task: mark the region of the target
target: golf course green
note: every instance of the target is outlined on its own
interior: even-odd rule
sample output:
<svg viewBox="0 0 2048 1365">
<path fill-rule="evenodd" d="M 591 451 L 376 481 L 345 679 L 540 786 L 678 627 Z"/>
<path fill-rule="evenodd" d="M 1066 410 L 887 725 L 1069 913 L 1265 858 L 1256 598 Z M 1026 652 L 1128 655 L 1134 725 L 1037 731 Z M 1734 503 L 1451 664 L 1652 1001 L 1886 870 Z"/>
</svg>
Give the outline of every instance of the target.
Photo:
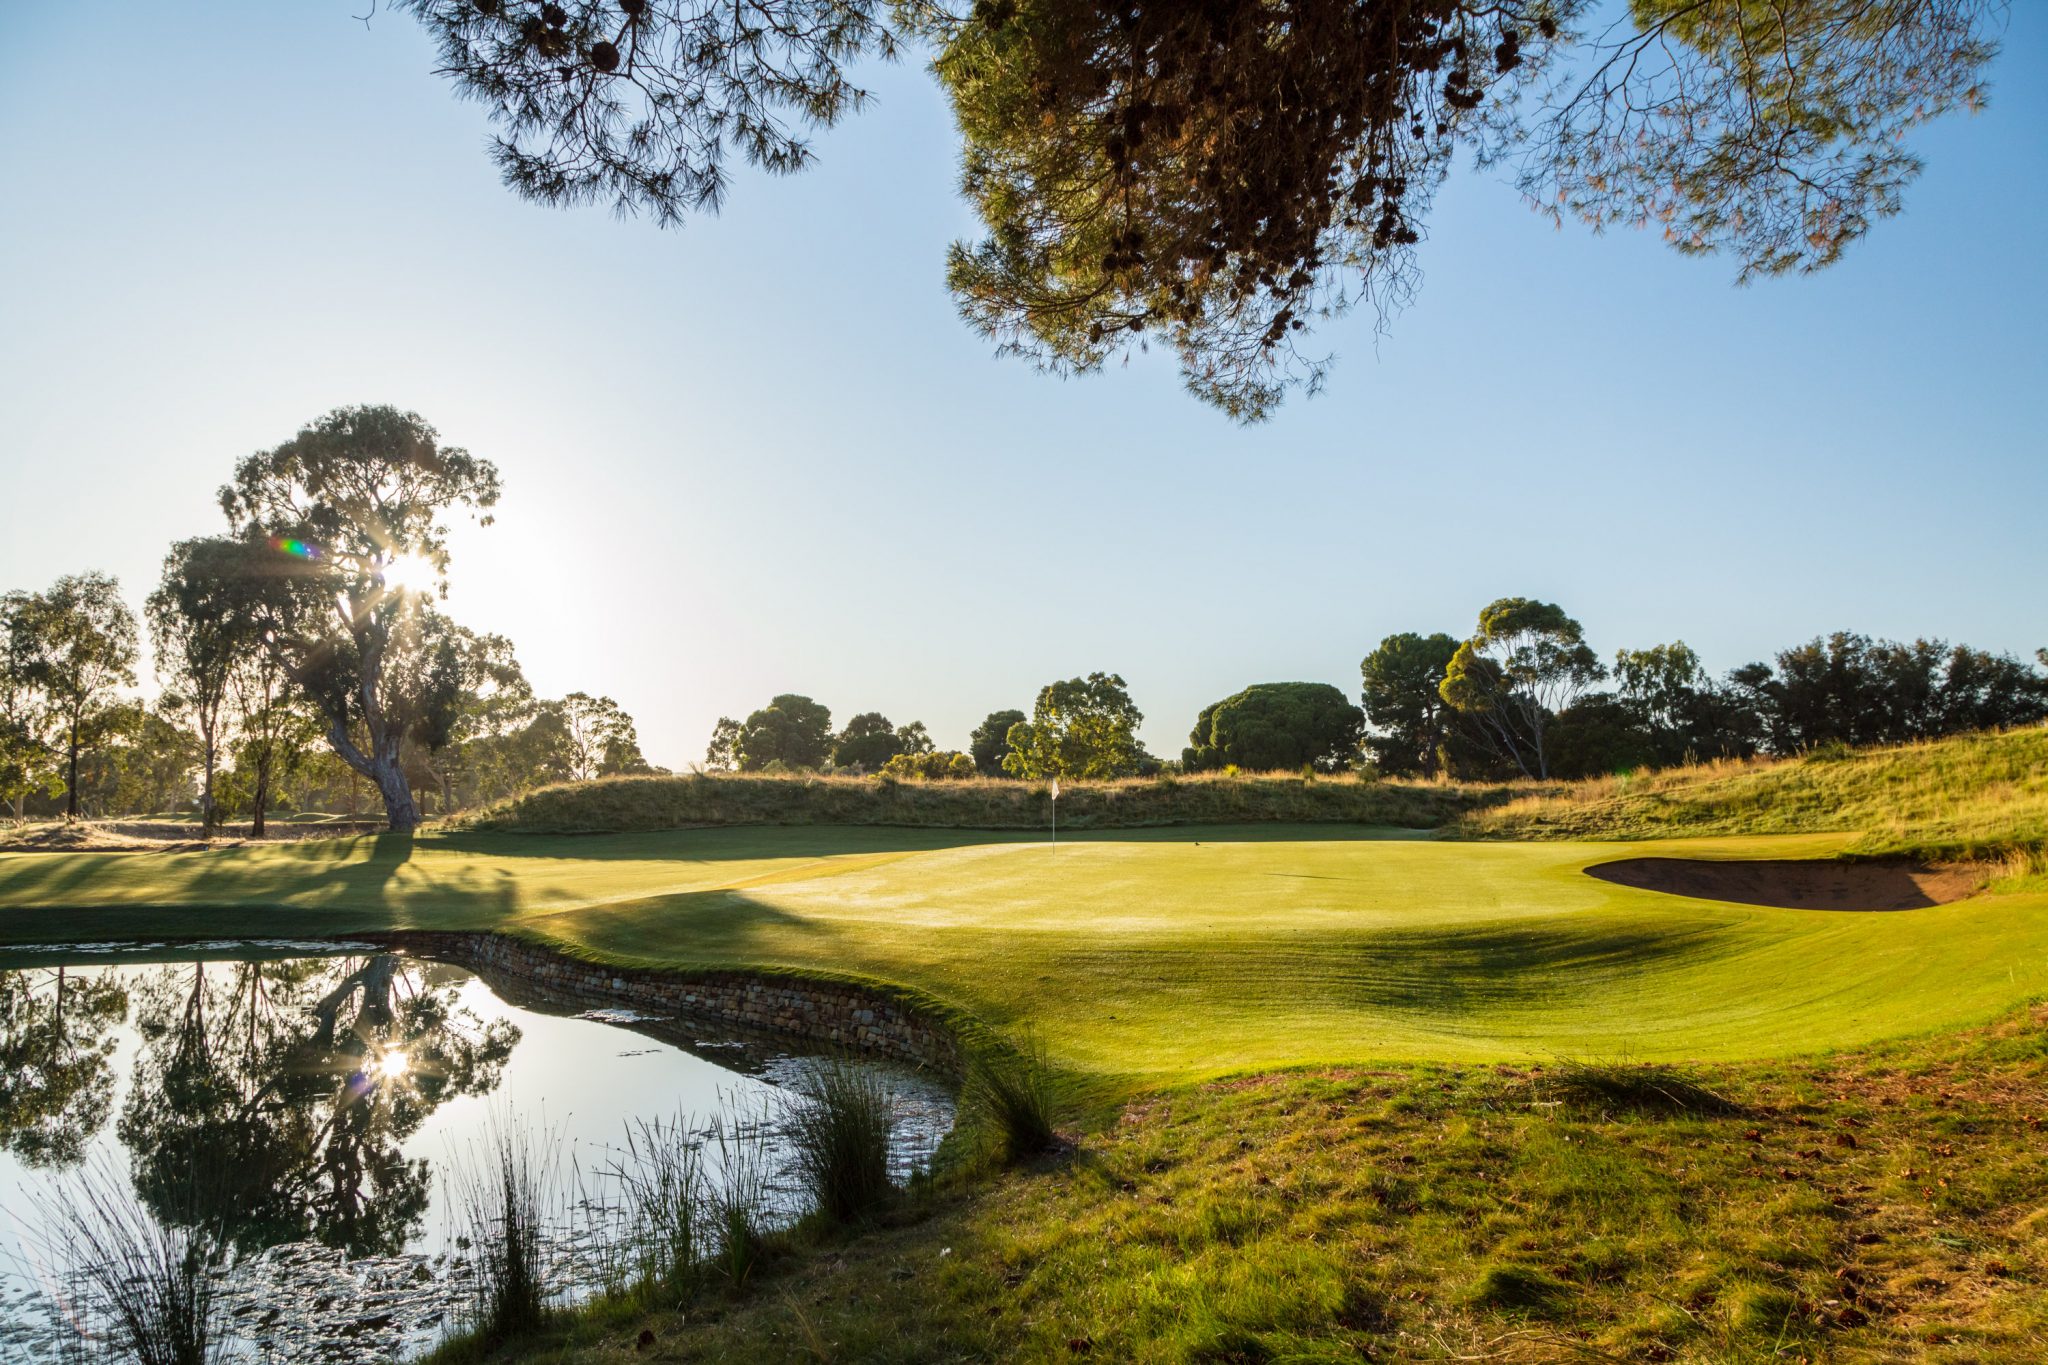
<svg viewBox="0 0 2048 1365">
<path fill-rule="evenodd" d="M 1826 858 L 1846 841 L 1833 835 L 1606 842 L 1459 842 L 1400 832 L 1271 824 L 1088 832 L 1050 844 L 1036 834 L 867 827 L 752 827 L 591 836 L 460 833 L 372 837 L 186 852 L 0 854 L 0 945 L 263 936 L 314 937 L 393 929 L 490 929 L 621 964 L 756 968 L 868 978 L 907 988 L 999 1028 L 1031 1031 L 1070 1072 L 1137 1083 L 1324 1062 L 1602 1057 L 1730 1059 L 1801 1054 L 1982 1021 L 2048 989 L 2048 893 L 1988 894 L 1892 913 L 1780 908 L 1694 899 L 1590 877 L 1588 866 L 1631 858 Z"/>
</svg>

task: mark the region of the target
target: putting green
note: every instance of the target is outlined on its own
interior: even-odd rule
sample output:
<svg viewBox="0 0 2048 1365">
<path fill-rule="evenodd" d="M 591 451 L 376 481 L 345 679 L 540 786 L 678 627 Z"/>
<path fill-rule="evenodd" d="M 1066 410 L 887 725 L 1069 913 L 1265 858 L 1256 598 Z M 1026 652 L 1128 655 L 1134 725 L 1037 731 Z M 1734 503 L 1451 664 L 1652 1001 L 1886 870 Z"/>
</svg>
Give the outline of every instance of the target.
<svg viewBox="0 0 2048 1365">
<path fill-rule="evenodd" d="M 999 1026 L 1030 1024 L 1062 1063 L 1108 1076 L 1192 1076 L 1253 1067 L 1390 1058 L 1495 1059 L 1565 1055 L 1722 1058 L 1800 1053 L 1981 1020 L 2048 988 L 2048 894 L 1994 895 L 1886 915 L 1778 909 L 1669 896 L 1587 877 L 1587 865 L 1624 857 L 1815 857 L 1841 845 L 1834 836 L 1607 843 L 1460 843 L 1386 832 L 1265 825 L 1099 832 L 1048 845 L 1035 835 L 884 828 L 751 828 L 585 837 L 463 835 L 365 838 L 184 853 L 0 855 L 0 945 L 128 938 L 333 935 L 396 927 L 511 930 L 620 961 L 850 972 L 917 988 Z"/>
</svg>

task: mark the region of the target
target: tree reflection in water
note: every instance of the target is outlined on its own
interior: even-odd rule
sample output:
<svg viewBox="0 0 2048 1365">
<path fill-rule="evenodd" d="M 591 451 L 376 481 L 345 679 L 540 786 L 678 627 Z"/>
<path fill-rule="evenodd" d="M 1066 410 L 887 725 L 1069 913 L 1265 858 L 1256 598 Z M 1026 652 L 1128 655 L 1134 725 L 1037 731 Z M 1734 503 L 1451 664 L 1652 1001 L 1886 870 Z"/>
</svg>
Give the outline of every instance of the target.
<svg viewBox="0 0 2048 1365">
<path fill-rule="evenodd" d="M 0 1146 L 33 1168 L 75 1166 L 109 1117 L 114 1093 L 112 1058 L 116 1047 L 115 1030 L 126 1020 L 129 1002 L 126 992 L 112 976 L 78 976 L 63 968 L 0 970 Z"/>
<path fill-rule="evenodd" d="M 313 1240 L 357 1254 L 395 1254 L 418 1232 L 428 1205 L 429 1163 L 403 1156 L 402 1145 L 442 1103 L 494 1089 L 520 1032 L 507 1020 L 485 1023 L 455 1000 L 460 977 L 408 959 L 383 954 L 366 957 L 177 964 L 151 973 L 134 990 L 141 1051 L 117 1132 L 130 1153 L 137 1192 L 156 1216 L 170 1223 L 205 1223 L 213 1234 L 245 1253 L 292 1240 Z"/>
</svg>

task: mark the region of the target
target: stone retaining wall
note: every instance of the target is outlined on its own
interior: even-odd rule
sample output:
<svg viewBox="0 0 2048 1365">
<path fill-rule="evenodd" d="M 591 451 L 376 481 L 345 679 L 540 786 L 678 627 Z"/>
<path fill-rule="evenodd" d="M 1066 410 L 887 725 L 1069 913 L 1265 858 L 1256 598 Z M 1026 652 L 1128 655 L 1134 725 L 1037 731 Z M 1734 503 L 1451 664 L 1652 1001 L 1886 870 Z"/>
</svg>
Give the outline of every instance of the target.
<svg viewBox="0 0 2048 1365">
<path fill-rule="evenodd" d="M 545 999 L 597 1008 L 625 1007 L 652 1014 L 720 1023 L 732 1029 L 773 1034 L 872 1054 L 959 1076 L 962 1063 L 957 1039 L 942 1024 L 878 991 L 855 985 L 725 972 L 689 975 L 650 970 L 609 967 L 568 958 L 532 944 L 499 935 L 415 932 L 384 936 L 396 946 L 490 975 L 508 977 Z"/>
</svg>

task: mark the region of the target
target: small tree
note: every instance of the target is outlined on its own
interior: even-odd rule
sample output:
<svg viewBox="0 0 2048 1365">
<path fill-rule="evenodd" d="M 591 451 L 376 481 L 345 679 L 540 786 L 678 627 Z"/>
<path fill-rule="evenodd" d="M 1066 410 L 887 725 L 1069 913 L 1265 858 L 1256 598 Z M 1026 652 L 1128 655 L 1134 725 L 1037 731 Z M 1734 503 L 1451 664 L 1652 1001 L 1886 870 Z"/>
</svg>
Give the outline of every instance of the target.
<svg viewBox="0 0 2048 1365">
<path fill-rule="evenodd" d="M 1457 648 L 1440 689 L 1443 698 L 1471 721 L 1497 753 L 1527 776 L 1546 778 L 1549 774 L 1545 737 L 1549 722 L 1606 672 L 1584 641 L 1582 627 L 1558 606 L 1523 598 L 1503 598 L 1481 611 L 1477 633 Z"/>
<path fill-rule="evenodd" d="M 62 777 L 50 737 L 51 711 L 41 682 L 38 598 L 26 592 L 11 592 L 0 598 L 0 797 L 10 804 L 15 821 L 23 820 L 28 796 L 40 794 L 54 795 L 62 789 Z"/>
<path fill-rule="evenodd" d="M 61 577 L 48 592 L 28 599 L 20 608 L 20 627 L 25 633 L 29 677 L 42 694 L 55 724 L 64 757 L 67 820 L 79 817 L 79 758 L 109 734 L 120 717 L 119 689 L 134 686 L 138 635 L 135 617 L 121 598 L 116 580 L 102 573 Z"/>
<path fill-rule="evenodd" d="M 261 838 L 267 833 L 267 815 L 278 787 L 300 768 L 323 736 L 326 724 L 320 713 L 293 688 L 276 658 L 266 649 L 243 658 L 231 678 L 237 733 L 233 754 L 237 776 L 246 780 L 252 837 Z"/>
<path fill-rule="evenodd" d="M 738 767 L 743 771 L 757 771 L 774 762 L 791 769 L 816 769 L 825 763 L 833 741 L 829 709 L 808 697 L 796 694 L 781 694 L 772 699 L 768 706 L 749 715 L 741 728 L 738 744 Z"/>
<path fill-rule="evenodd" d="M 854 714 L 835 738 L 831 758 L 834 765 L 841 768 L 875 771 L 901 751 L 892 722 L 880 712 Z"/>
<path fill-rule="evenodd" d="M 577 692 L 569 695 L 559 704 L 569 746 L 571 780 L 583 781 L 602 776 L 649 771 L 649 767 L 640 752 L 633 720 L 613 699 Z"/>
<path fill-rule="evenodd" d="M 915 721 L 896 728 L 882 713 L 870 712 L 854 716 L 835 739 L 832 760 L 835 766 L 870 772 L 879 771 L 895 756 L 931 753 L 935 747 L 924 724 Z"/>
<path fill-rule="evenodd" d="M 997 777 L 1006 775 L 1003 763 L 1009 752 L 1008 736 L 1012 727 L 1026 720 L 1025 712 L 1009 709 L 992 712 L 971 734 L 969 752 L 978 771 L 984 776 Z"/>
<path fill-rule="evenodd" d="M 1047 685 L 1037 696 L 1031 721 L 1014 724 L 1007 737 L 1010 751 L 1004 761 L 1005 771 L 1022 778 L 1108 779 L 1134 775 L 1145 764 L 1146 756 L 1135 735 L 1142 718 L 1119 675 L 1096 673 Z"/>
<path fill-rule="evenodd" d="M 243 544 L 242 574 L 258 591 L 258 626 L 266 649 L 326 722 L 328 743 L 351 768 L 378 785 L 392 831 L 410 832 L 420 815 L 400 758 L 408 734 L 438 747 L 451 723 L 460 692 L 460 660 L 446 620 L 433 614 L 421 585 L 446 573 L 446 512 L 466 506 L 487 524 L 500 487 L 493 465 L 442 442 L 419 416 L 388 407 L 339 408 L 303 429 L 293 440 L 243 459 L 220 501 Z"/>
<path fill-rule="evenodd" d="M 237 590 L 242 549 L 235 541 L 215 538 L 178 541 L 164 561 L 161 581 L 146 603 L 156 671 L 165 688 L 159 707 L 189 725 L 198 738 L 201 770 L 200 810 L 204 832 L 210 837 L 218 821 L 213 783 L 226 740 L 225 725 L 235 672 L 262 649 L 247 602 Z"/>
<path fill-rule="evenodd" d="M 721 716 L 716 723 L 706 751 L 705 766 L 712 771 L 727 772 L 739 768 L 739 748 L 742 731 L 741 722 L 729 717 Z"/>
</svg>

